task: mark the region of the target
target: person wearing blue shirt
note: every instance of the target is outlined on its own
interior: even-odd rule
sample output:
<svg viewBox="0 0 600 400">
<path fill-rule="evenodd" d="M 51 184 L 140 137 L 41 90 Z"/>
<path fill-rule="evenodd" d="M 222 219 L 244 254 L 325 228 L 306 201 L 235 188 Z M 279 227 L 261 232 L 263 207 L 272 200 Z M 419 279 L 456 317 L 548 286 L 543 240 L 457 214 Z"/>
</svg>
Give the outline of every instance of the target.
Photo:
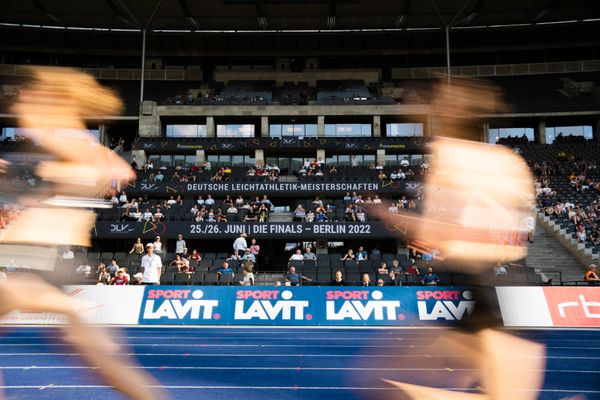
<svg viewBox="0 0 600 400">
<path fill-rule="evenodd" d="M 358 261 L 367 260 L 368 258 L 368 253 L 364 250 L 363 246 L 359 246 L 356 256 Z"/>
<path fill-rule="evenodd" d="M 292 266 L 292 267 L 289 268 L 289 272 L 285 275 L 285 279 L 286 283 L 287 284 L 291 286 L 299 286 L 301 285 L 303 280 L 307 281 L 311 281 L 312 280 L 298 273 L 296 273 L 296 268 Z"/>
<path fill-rule="evenodd" d="M 422 280 L 422 284 L 427 285 L 437 285 L 440 280 L 438 276 L 434 273 L 433 274 L 433 270 L 430 266 L 427 271 L 427 274 L 423 275 Z"/>
<path fill-rule="evenodd" d="M 223 275 L 231 275 L 232 277 L 232 279 L 235 275 L 233 270 L 229 265 L 227 262 L 224 262 L 222 266 L 217 272 L 218 276 L 220 277 Z"/>
</svg>

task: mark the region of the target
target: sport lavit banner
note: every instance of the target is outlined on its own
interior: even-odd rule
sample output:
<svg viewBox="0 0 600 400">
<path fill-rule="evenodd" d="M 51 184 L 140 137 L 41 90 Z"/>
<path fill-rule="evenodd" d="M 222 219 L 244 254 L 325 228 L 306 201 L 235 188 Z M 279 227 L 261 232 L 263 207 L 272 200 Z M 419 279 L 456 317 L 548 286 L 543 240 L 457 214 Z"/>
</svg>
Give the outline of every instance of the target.
<svg viewBox="0 0 600 400">
<path fill-rule="evenodd" d="M 185 286 L 163 287 L 146 287 L 140 311 L 139 324 L 256 325 L 291 325 L 295 326 L 312 325 L 356 325 L 389 326 L 447 324 L 465 317 L 473 310 L 475 303 L 469 290 L 455 287 L 418 288 L 400 287 L 379 287 L 375 288 L 355 287 L 336 288 L 332 287 L 192 287 Z"/>
<path fill-rule="evenodd" d="M 505 326 L 520 327 L 600 327 L 600 287 L 497 287 L 496 290 Z"/>
</svg>

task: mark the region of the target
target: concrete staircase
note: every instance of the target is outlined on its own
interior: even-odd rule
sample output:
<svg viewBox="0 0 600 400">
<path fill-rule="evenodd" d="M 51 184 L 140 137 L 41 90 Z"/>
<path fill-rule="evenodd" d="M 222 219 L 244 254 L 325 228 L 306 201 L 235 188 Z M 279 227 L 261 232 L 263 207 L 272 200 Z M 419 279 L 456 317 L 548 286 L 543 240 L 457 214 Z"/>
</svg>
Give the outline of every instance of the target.
<svg viewBox="0 0 600 400">
<path fill-rule="evenodd" d="M 559 284 L 559 275 L 552 271 L 560 271 L 562 275 L 562 281 L 582 280 L 585 270 L 585 262 L 574 255 L 571 250 L 561 242 L 553 230 L 543 218 L 538 218 L 534 235 L 534 243 L 530 244 L 528 255 L 526 259 L 527 265 L 534 268 L 538 272 L 542 274 L 544 280 L 553 279 L 553 284 Z"/>
</svg>

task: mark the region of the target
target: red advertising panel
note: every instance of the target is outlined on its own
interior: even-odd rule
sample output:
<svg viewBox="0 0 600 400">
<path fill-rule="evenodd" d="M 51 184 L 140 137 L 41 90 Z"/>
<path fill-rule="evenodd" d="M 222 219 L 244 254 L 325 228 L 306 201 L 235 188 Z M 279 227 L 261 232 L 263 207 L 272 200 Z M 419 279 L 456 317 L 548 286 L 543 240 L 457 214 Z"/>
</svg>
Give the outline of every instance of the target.
<svg viewBox="0 0 600 400">
<path fill-rule="evenodd" d="M 545 287 L 544 291 L 548 306 L 554 326 L 559 327 L 600 327 L 600 287 Z"/>
</svg>

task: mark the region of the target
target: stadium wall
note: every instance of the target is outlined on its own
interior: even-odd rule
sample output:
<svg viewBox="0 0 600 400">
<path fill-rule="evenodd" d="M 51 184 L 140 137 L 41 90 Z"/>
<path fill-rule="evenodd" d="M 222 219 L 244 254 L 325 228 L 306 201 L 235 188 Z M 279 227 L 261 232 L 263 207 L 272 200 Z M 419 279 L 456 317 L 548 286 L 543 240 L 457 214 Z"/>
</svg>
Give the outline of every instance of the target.
<svg viewBox="0 0 600 400">
<path fill-rule="evenodd" d="M 453 287 L 279 287 L 141 286 L 65 286 L 65 292 L 81 302 L 80 315 L 86 322 L 96 324 L 119 325 L 262 325 L 293 326 L 430 326 L 451 325 L 469 314 L 475 305 L 469 288 Z M 511 327 L 600 327 L 600 288 L 586 287 L 497 287 L 496 291 L 505 326 Z M 64 317 L 46 313 L 31 313 L 16 311 L 0 320 L 4 324 L 65 324 Z"/>
</svg>

